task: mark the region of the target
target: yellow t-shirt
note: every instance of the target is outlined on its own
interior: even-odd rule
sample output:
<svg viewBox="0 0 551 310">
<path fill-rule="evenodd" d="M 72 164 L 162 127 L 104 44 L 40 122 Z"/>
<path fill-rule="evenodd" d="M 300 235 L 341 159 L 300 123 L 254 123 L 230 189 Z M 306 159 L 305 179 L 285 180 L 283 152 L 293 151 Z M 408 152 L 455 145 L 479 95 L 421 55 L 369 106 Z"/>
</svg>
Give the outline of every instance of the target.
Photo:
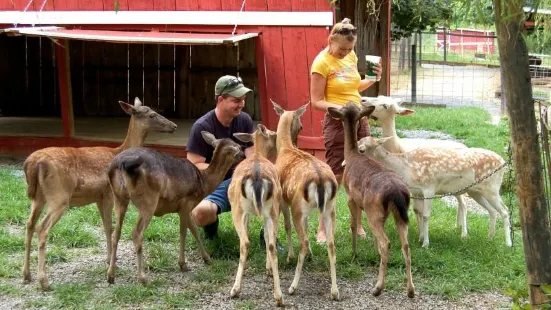
<svg viewBox="0 0 551 310">
<path fill-rule="evenodd" d="M 311 73 L 317 73 L 321 75 L 326 79 L 325 96 L 325 100 L 331 103 L 343 105 L 350 101 L 359 105 L 361 98 L 358 89 L 361 80 L 361 76 L 358 72 L 357 65 L 358 59 L 354 51 L 350 52 L 344 59 L 339 59 L 329 54 L 328 49 L 326 48 L 318 54 L 314 60 L 311 69 Z"/>
</svg>

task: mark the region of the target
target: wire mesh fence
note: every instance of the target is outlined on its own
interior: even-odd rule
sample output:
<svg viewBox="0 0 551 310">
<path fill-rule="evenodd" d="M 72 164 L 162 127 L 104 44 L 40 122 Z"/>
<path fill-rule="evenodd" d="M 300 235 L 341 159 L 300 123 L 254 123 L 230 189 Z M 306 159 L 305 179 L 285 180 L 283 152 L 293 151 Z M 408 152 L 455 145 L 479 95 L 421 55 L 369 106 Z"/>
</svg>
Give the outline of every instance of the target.
<svg viewBox="0 0 551 310">
<path fill-rule="evenodd" d="M 440 29 L 435 32 L 424 32 L 411 37 L 392 42 L 391 69 L 391 94 L 414 103 L 451 106 L 476 106 L 484 108 L 494 115 L 498 115 L 502 112 L 501 91 L 501 76 L 496 36 L 493 32 L 485 30 L 469 29 Z M 547 55 L 536 55 L 530 54 L 530 69 L 535 97 L 549 98 L 551 94 L 551 57 Z"/>
</svg>

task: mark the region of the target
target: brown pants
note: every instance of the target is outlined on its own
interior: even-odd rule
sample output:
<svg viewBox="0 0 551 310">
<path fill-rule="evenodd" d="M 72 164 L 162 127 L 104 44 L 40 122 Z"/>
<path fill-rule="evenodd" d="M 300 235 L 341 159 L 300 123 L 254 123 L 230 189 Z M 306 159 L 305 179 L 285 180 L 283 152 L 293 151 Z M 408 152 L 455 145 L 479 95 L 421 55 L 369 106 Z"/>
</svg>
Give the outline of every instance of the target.
<svg viewBox="0 0 551 310">
<path fill-rule="evenodd" d="M 342 121 L 334 119 L 328 114 L 326 114 L 322 124 L 325 148 L 327 153 L 325 155 L 327 164 L 330 166 L 335 175 L 342 175 L 344 168 L 341 163 L 344 161 L 344 130 Z M 358 140 L 362 138 L 370 135 L 369 119 L 364 117 L 359 121 L 357 134 L 358 136 Z"/>
</svg>

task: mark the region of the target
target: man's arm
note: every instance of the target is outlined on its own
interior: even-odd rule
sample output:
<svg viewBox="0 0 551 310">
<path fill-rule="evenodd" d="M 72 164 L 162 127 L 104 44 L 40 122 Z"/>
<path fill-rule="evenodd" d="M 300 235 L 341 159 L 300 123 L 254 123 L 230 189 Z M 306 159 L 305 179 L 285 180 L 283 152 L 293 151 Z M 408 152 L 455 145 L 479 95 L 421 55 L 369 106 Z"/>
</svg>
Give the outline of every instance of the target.
<svg viewBox="0 0 551 310">
<path fill-rule="evenodd" d="M 187 152 L 187 159 L 191 162 L 198 168 L 202 170 L 208 168 L 209 164 L 205 162 L 206 160 L 206 158 L 197 154 L 189 152 Z"/>
</svg>

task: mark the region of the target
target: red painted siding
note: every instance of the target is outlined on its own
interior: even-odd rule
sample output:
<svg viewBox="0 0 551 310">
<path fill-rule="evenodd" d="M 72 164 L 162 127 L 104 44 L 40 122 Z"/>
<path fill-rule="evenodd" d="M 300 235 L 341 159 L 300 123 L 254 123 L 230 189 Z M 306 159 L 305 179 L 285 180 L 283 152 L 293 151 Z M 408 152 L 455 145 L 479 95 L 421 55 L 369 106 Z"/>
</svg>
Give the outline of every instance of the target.
<svg viewBox="0 0 551 310">
<path fill-rule="evenodd" d="M 159 11 L 172 11 L 176 10 L 176 2 L 173 0 L 152 0 L 154 4 L 154 10 Z"/>
<path fill-rule="evenodd" d="M 318 0 L 304 0 L 300 1 L 293 1 L 292 4 L 292 11 L 316 11 L 316 2 L 321 2 Z"/>
<path fill-rule="evenodd" d="M 315 58 L 321 50 L 323 50 L 327 45 L 327 37 L 329 33 L 329 30 L 322 27 L 313 27 L 309 28 L 306 28 L 306 52 L 308 67 L 308 81 L 310 81 L 310 72 L 311 66 Z M 321 124 L 323 120 L 325 113 L 321 111 L 315 110 L 312 106 L 312 122 L 313 136 L 322 136 L 322 129 Z"/>
<path fill-rule="evenodd" d="M 3 0 L 5 1 L 0 1 L 0 10 L 4 10 L 9 11 L 14 10 L 14 3 L 9 0 Z"/>
<path fill-rule="evenodd" d="M 54 5 L 53 1 L 49 0 L 34 0 L 32 5 L 31 6 L 34 6 L 34 10 L 39 11 L 41 10 L 46 11 L 53 11 L 54 9 Z M 27 10 L 31 10 L 31 7 L 30 6 L 29 9 Z"/>
<path fill-rule="evenodd" d="M 154 4 L 152 0 L 130 0 L 129 3 L 129 10 L 132 11 L 150 11 L 154 10 Z"/>
<path fill-rule="evenodd" d="M 248 0 L 245 7 L 247 11 L 267 11 L 267 1 L 265 0 Z"/>
<path fill-rule="evenodd" d="M 176 0 L 175 2 L 176 6 L 176 10 L 198 10 L 198 1 L 196 0 Z"/>
<path fill-rule="evenodd" d="M 285 84 L 287 96 L 287 102 L 286 109 L 294 110 L 309 102 L 309 86 L 308 79 L 309 73 L 306 52 L 307 48 L 306 43 L 306 35 L 304 27 L 282 27 L 282 42 L 293 42 L 290 44 L 283 44 L 283 53 L 285 78 Z M 303 116 L 302 121 L 304 128 L 301 133 L 303 135 L 312 136 L 312 129 L 311 106 Z"/>
<path fill-rule="evenodd" d="M 222 10 L 222 6 L 221 2 L 227 0 L 210 0 L 206 1 L 198 1 L 198 8 L 199 10 L 210 11 L 218 11 Z"/>
<path fill-rule="evenodd" d="M 79 0 L 79 10 L 83 10 L 81 11 L 88 10 L 102 11 L 105 9 L 103 1 L 97 0 Z M 108 6 L 107 5 L 107 10 L 113 10 L 114 8 L 114 0 L 111 0 L 112 1 L 112 5 Z M 105 0 L 108 4 L 110 0 Z"/>
<path fill-rule="evenodd" d="M 292 9 L 292 3 L 291 5 L 292 0 L 267 0 L 267 5 L 268 11 L 291 11 Z M 297 1 L 302 1 L 300 0 L 294 0 Z"/>
<path fill-rule="evenodd" d="M 241 0 L 225 0 L 221 1 L 221 9 L 224 11 L 239 11 L 241 8 L 243 1 Z M 246 3 L 244 9 L 242 10 L 247 11 L 248 3 Z"/>
<path fill-rule="evenodd" d="M 285 75 L 283 70 L 284 66 L 283 51 L 283 45 L 281 33 L 282 29 L 281 27 L 265 27 L 261 29 L 263 36 L 263 49 L 265 58 L 266 76 L 268 107 L 268 117 L 266 126 L 268 126 L 271 130 L 275 130 L 279 118 L 272 107 L 271 99 L 283 107 L 287 107 L 287 91 L 285 87 Z"/>
<path fill-rule="evenodd" d="M 75 11 L 79 10 L 79 0 L 66 0 L 62 1 L 55 1 L 54 4 L 54 9 L 57 11 Z"/>
<path fill-rule="evenodd" d="M 29 0 L 13 0 L 13 4 L 12 8 L 13 10 L 22 11 L 24 10 L 26 5 L 28 4 Z M 31 4 L 27 10 L 33 10 L 33 5 Z M 9 6 L 8 4 L 8 8 L 5 9 L 10 10 Z M 8 3 L 11 1 L 7 1 Z M 6 2 L 5 0 L 4 2 Z"/>
</svg>

